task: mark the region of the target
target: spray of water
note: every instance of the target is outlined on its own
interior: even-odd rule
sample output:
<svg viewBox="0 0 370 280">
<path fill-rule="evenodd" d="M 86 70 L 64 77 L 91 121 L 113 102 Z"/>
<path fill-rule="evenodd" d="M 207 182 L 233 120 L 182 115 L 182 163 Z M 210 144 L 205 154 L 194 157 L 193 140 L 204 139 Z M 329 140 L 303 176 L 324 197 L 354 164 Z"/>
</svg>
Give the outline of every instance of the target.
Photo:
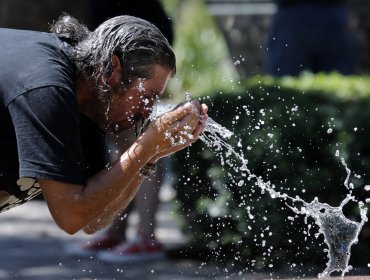
<svg viewBox="0 0 370 280">
<path fill-rule="evenodd" d="M 317 197 L 311 202 L 306 202 L 298 196 L 292 197 L 287 194 L 275 190 L 275 185 L 269 181 L 265 181 L 251 172 L 248 167 L 248 160 L 243 156 L 241 140 L 238 144 L 239 151 L 237 151 L 226 141 L 234 135 L 233 132 L 222 126 L 209 117 L 200 138 L 206 145 L 217 153 L 220 157 L 222 166 L 227 164 L 249 180 L 250 181 L 254 180 L 257 187 L 259 187 L 262 193 L 268 192 L 272 199 L 282 199 L 291 210 L 297 214 L 304 215 L 307 223 L 307 218 L 312 218 L 319 229 L 316 237 L 323 235 L 324 241 L 328 248 L 326 249 L 328 260 L 325 270 L 317 276 L 321 278 L 325 277 L 336 271 L 341 273 L 343 277 L 352 268 L 349 264 L 352 245 L 358 242 L 358 236 L 363 226 L 367 221 L 367 209 L 362 201 L 358 201 L 352 195 L 353 185 L 349 183 L 351 172 L 342 157 L 341 161 L 347 173 L 344 185 L 348 191 L 346 198 L 336 207 L 320 202 Z M 357 202 L 360 212 L 361 221 L 357 222 L 349 219 L 343 214 L 343 207 L 350 201 Z M 152 116 L 158 116 L 174 108 L 172 104 L 162 104 L 153 110 Z M 185 101 L 191 101 L 191 94 L 186 92 L 185 97 Z M 233 156 L 237 161 L 240 166 L 235 166 L 230 159 Z M 240 181 L 237 186 L 243 186 L 244 181 Z M 365 186 L 365 190 L 370 190 L 370 186 Z M 335 156 L 339 156 L 338 150 Z"/>
<path fill-rule="evenodd" d="M 244 156 L 242 152 L 237 152 L 226 140 L 232 137 L 233 133 L 210 118 L 209 119 L 200 138 L 205 144 L 216 152 L 221 158 L 221 164 L 230 163 L 230 161 L 225 159 L 233 155 L 240 163 L 240 167 L 237 168 L 238 172 L 243 172 L 249 180 L 255 180 L 256 185 L 260 188 L 262 192 L 268 192 L 273 199 L 279 198 L 284 200 L 286 204 L 294 213 L 304 215 L 306 220 L 312 217 L 319 228 L 317 236 L 323 234 L 325 244 L 327 245 L 328 259 L 325 270 L 317 276 L 320 278 L 325 277 L 336 271 L 341 272 L 343 277 L 352 267 L 349 264 L 351 252 L 351 246 L 358 242 L 358 236 L 365 222 L 368 220 L 366 215 L 367 209 L 362 201 L 357 201 L 352 194 L 353 187 L 349 182 L 351 172 L 342 157 L 342 163 L 346 170 L 347 176 L 344 182 L 344 186 L 348 189 L 349 193 L 339 206 L 335 207 L 322 203 L 316 198 L 311 202 L 307 202 L 297 196 L 293 198 L 287 194 L 276 191 L 274 185 L 269 182 L 265 182 L 262 178 L 255 175 L 247 168 L 248 161 Z M 360 210 L 361 222 L 356 222 L 349 219 L 343 214 L 343 207 L 350 201 L 357 202 Z M 238 147 L 242 147 L 241 142 L 239 142 Z"/>
</svg>

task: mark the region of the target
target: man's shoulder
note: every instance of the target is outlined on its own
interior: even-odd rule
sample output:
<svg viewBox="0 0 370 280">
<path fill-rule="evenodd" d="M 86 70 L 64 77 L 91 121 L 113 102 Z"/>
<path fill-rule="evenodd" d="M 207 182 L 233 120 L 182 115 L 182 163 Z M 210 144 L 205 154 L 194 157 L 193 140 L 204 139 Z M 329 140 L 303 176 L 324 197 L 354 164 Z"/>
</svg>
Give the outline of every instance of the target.
<svg viewBox="0 0 370 280">
<path fill-rule="evenodd" d="M 47 86 L 58 86 L 73 90 L 74 87 L 75 67 L 68 54 L 68 48 L 54 34 L 43 32 L 23 30 L 6 29 L 0 28 L 0 64 L 7 66 L 0 69 L 0 90 L 3 94 L 5 105 L 10 103 L 18 95 L 36 88 Z"/>
</svg>

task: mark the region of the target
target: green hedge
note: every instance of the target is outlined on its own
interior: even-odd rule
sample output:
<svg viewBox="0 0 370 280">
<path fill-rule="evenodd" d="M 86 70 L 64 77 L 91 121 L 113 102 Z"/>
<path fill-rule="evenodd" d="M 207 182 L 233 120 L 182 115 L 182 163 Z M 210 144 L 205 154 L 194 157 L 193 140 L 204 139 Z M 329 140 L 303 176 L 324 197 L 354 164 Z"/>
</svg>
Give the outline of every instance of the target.
<svg viewBox="0 0 370 280">
<path fill-rule="evenodd" d="M 276 188 L 293 196 L 297 195 L 309 202 L 316 198 L 337 207 L 347 193 L 343 183 L 347 173 L 340 160 L 342 156 L 353 173 L 351 180 L 355 187 L 354 194 L 363 201 L 368 196 L 362 187 L 370 182 L 370 79 L 366 77 L 345 77 L 338 74 L 313 74 L 306 73 L 298 78 L 275 78 L 258 76 L 248 80 L 243 84 L 243 90 L 238 93 L 216 92 L 202 100 L 208 104 L 210 117 L 236 134 L 228 142 L 239 151 L 238 144 L 241 140 L 243 156 L 249 161 L 248 167 L 253 173 L 274 184 Z M 248 181 L 233 168 L 221 163 L 219 155 L 200 141 L 172 157 L 173 169 L 178 178 L 176 184 L 178 212 L 185 220 L 184 229 L 192 238 L 186 254 L 226 263 L 252 270 L 261 268 L 274 270 L 283 266 L 298 270 L 309 264 L 323 269 L 327 260 L 322 236 L 316 238 L 317 226 L 309 218 L 306 224 L 304 217 L 295 215 L 280 199 L 273 199 L 256 187 L 253 181 Z M 362 266 L 369 262 L 370 228 L 366 223 L 360 235 L 359 245 L 353 245 L 350 264 Z M 358 219 L 358 208 L 353 204 L 344 209 L 349 218 Z M 224 154 L 223 159 L 232 162 L 236 168 L 240 163 Z"/>
</svg>

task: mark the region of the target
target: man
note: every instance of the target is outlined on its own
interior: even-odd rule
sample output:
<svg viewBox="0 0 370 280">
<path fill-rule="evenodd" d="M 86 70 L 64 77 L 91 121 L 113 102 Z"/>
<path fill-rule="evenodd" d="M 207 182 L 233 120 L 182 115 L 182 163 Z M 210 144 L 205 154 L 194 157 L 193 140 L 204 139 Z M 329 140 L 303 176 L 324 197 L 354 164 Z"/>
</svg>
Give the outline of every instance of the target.
<svg viewBox="0 0 370 280">
<path fill-rule="evenodd" d="M 41 192 L 56 223 L 70 235 L 82 229 L 87 233 L 92 233 L 104 227 L 129 204 L 145 177 L 150 175 L 159 159 L 184 148 L 196 141 L 207 118 L 207 106 L 196 102 L 189 102 L 150 122 L 134 143 L 111 165 L 104 168 L 104 132 L 116 133 L 134 126 L 141 120 L 149 117 L 155 100 L 161 96 L 170 78 L 176 71 L 174 54 L 167 41 L 155 26 L 144 20 L 129 16 L 115 17 L 104 22 L 93 33 L 69 15 L 63 15 L 52 27 L 53 33 L 0 29 L 0 62 L 2 66 L 0 72 L 0 126 L 2 130 L 0 137 L 0 211 L 4 211 L 29 200 Z"/>
<path fill-rule="evenodd" d="M 123 213 L 117 216 L 105 230 L 100 232 L 90 240 L 79 243 L 71 243 L 66 246 L 66 253 L 71 256 L 78 257 L 89 257 L 94 256 L 98 259 L 107 262 L 132 263 L 153 260 L 157 260 L 165 257 L 165 248 L 157 238 L 156 232 L 157 224 L 157 211 L 160 205 L 159 192 L 165 177 L 166 171 L 164 165 L 169 166 L 169 162 L 162 158 L 157 164 L 156 172 L 142 183 L 140 189 L 133 200 Z M 174 39 L 172 21 L 166 13 L 164 8 L 159 0 L 90 0 L 91 18 L 91 27 L 94 29 L 107 19 L 124 14 L 142 18 L 154 24 L 162 32 L 171 46 Z M 107 149 L 110 151 L 109 156 L 111 162 L 132 144 L 136 139 L 135 134 L 131 130 L 127 130 L 117 135 L 107 135 Z M 130 216 L 135 211 L 137 214 L 138 223 L 133 238 L 129 238 L 127 229 L 129 225 L 128 221 Z"/>
</svg>

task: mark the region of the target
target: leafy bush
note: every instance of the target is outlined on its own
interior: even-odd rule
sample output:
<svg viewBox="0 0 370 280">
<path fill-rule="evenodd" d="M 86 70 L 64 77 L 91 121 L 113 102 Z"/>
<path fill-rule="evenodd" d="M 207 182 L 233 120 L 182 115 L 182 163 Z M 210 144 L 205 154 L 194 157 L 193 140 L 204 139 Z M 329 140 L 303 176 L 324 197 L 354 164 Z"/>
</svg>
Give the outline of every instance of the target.
<svg viewBox="0 0 370 280">
<path fill-rule="evenodd" d="M 366 197 L 363 186 L 370 183 L 370 138 L 368 122 L 370 115 L 370 79 L 366 77 L 345 77 L 335 73 L 314 75 L 306 73 L 298 78 L 274 78 L 266 76 L 258 76 L 243 82 L 244 90 L 237 93 L 218 92 L 211 94 L 202 101 L 208 104 L 210 117 L 233 132 L 234 136 L 227 141 L 238 153 L 242 153 L 248 161 L 248 167 L 252 173 L 275 185 L 277 189 L 293 197 L 297 195 L 309 202 L 318 197 L 320 201 L 337 207 L 349 191 L 343 186 L 347 173 L 341 162 L 342 157 L 353 172 L 351 179 L 356 197 L 364 201 Z M 199 140 L 188 149 L 174 155 L 172 162 L 178 179 L 176 183 L 178 211 L 186 221 L 184 229 L 192 238 L 186 253 L 193 256 L 198 255 L 208 259 L 231 263 L 248 269 L 263 268 L 273 270 L 280 266 L 299 267 L 309 264 L 324 267 L 327 260 L 322 236 L 315 238 L 318 228 L 309 218 L 306 223 L 303 216 L 294 214 L 281 199 L 273 199 L 256 186 L 255 181 L 246 179 L 238 169 L 241 164 L 233 155 L 221 155 L 208 147 Z M 366 223 L 360 235 L 359 245 L 353 245 L 351 264 L 364 265 L 369 260 L 370 228 Z M 354 203 L 344 209 L 347 217 L 359 220 L 358 207 Z"/>
</svg>

